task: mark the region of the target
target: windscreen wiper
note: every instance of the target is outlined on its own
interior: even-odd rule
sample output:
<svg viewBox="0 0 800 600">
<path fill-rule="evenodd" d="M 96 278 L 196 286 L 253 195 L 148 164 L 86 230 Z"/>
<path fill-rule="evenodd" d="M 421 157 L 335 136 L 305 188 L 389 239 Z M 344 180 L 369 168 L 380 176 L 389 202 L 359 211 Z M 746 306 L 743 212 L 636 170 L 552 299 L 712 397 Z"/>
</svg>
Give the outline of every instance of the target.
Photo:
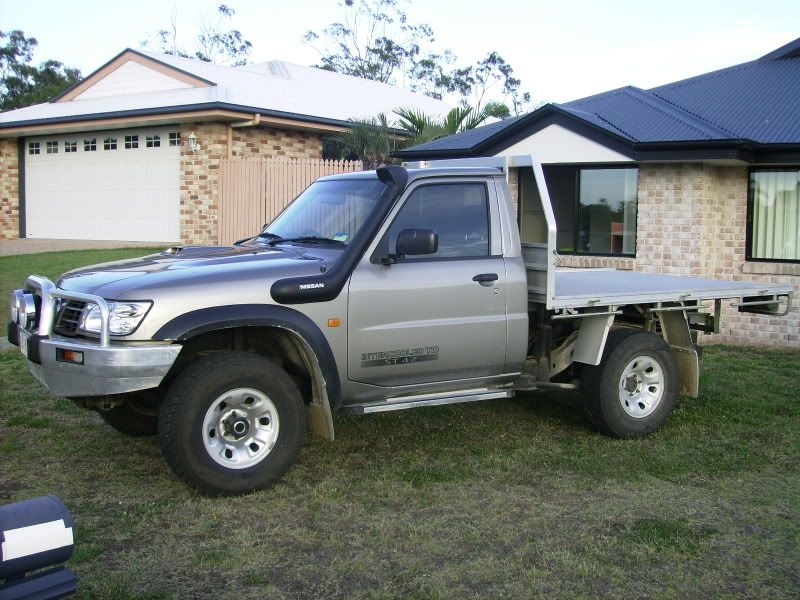
<svg viewBox="0 0 800 600">
<path fill-rule="evenodd" d="M 233 245 L 241 245 L 246 242 L 256 239 L 265 238 L 275 239 L 276 238 L 281 238 L 278 235 L 270 232 L 263 232 L 263 231 L 257 235 L 246 238 L 241 239 L 234 242 Z"/>
<path fill-rule="evenodd" d="M 290 238 L 282 238 L 278 236 L 266 243 L 270 246 L 273 246 L 280 243 L 291 242 L 321 243 L 328 243 L 342 246 L 347 245 L 343 242 L 335 239 L 317 236 L 302 236 Z"/>
</svg>

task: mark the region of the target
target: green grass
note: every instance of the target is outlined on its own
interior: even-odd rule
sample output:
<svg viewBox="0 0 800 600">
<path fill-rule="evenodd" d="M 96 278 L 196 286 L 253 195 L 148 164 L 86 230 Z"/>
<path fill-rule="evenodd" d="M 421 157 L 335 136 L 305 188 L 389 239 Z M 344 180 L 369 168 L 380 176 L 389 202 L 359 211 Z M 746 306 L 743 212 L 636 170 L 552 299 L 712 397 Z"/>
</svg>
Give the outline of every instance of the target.
<svg viewBox="0 0 800 600">
<path fill-rule="evenodd" d="M 639 440 L 610 440 L 586 426 L 577 394 L 522 395 L 514 399 L 362 416 L 335 416 L 337 442 L 308 441 L 297 466 L 274 488 L 242 497 L 214 499 L 200 496 L 176 480 L 162 461 L 156 438 L 127 438 L 110 429 L 94 414 L 48 394 L 33 380 L 17 352 L 0 352 L 0 504 L 55 492 L 63 498 L 74 514 L 77 549 L 69 564 L 80 578 L 78 598 L 151 599 L 216 597 L 384 599 L 641 597 L 664 598 L 797 598 L 800 575 L 800 351 L 717 347 L 705 349 L 699 399 L 684 399 L 663 431 Z"/>
<path fill-rule="evenodd" d="M 30 376 L 16 352 L 0 353 L 0 504 L 49 493 L 61 495 L 75 515 L 77 548 L 70 565 L 80 577 L 81 598 L 273 597 L 292 598 L 682 597 L 793 598 L 800 580 L 800 352 L 710 346 L 705 352 L 700 398 L 684 400 L 663 432 L 638 440 L 612 440 L 587 428 L 577 395 L 526 395 L 512 400 L 414 410 L 366 417 L 336 416 L 337 442 L 308 441 L 298 465 L 274 488 L 238 498 L 206 499 L 175 480 L 161 459 L 157 439 L 128 439 L 110 429 L 96 415 L 46 393 Z"/>
<path fill-rule="evenodd" d="M 0 257 L 0 317 L 4 325 L 7 320 L 9 312 L 9 297 L 12 290 L 21 288 L 28 276 L 32 274 L 43 275 L 54 281 L 62 273 L 83 266 L 136 257 L 162 250 L 162 248 L 134 248 L 79 250 L 18 255 L 4 257 Z"/>
</svg>

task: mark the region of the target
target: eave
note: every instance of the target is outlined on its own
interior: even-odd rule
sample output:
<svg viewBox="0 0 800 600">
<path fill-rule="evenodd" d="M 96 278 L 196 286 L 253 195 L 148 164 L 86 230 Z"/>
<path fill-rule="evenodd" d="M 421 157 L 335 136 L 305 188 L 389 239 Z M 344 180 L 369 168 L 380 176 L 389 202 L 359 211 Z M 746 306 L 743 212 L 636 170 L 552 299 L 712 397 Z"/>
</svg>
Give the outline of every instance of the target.
<svg viewBox="0 0 800 600">
<path fill-rule="evenodd" d="M 209 102 L 200 104 L 150 108 L 85 115 L 78 115 L 35 119 L 0 124 L 0 137 L 15 137 L 52 134 L 114 128 L 145 126 L 202 120 L 216 120 L 233 122 L 250 120 L 256 115 L 260 115 L 260 124 L 279 128 L 334 133 L 348 130 L 352 124 L 346 121 L 265 109 L 219 102 Z"/>
</svg>

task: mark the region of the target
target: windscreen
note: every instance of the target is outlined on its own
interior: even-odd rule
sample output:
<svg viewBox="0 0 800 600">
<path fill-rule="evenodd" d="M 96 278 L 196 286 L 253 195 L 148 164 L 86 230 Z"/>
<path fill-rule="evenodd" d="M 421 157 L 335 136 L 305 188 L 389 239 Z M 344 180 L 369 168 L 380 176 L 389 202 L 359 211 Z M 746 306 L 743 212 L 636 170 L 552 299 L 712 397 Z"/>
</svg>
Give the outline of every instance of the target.
<svg viewBox="0 0 800 600">
<path fill-rule="evenodd" d="M 380 197 L 387 185 L 376 179 L 344 179 L 314 182 L 267 227 L 266 232 L 286 239 L 311 236 L 331 239 L 348 245 L 357 234 L 367 218 L 375 208 Z"/>
</svg>

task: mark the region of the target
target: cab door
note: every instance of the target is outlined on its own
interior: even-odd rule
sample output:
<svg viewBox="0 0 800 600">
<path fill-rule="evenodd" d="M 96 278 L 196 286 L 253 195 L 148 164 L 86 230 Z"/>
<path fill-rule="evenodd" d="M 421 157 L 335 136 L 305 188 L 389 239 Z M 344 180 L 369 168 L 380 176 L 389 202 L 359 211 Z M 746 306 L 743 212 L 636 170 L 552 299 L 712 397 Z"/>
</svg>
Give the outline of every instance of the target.
<svg viewBox="0 0 800 600">
<path fill-rule="evenodd" d="M 494 187 L 481 180 L 460 180 L 438 183 L 420 183 L 408 191 L 398 210 L 378 238 L 389 244 L 376 244 L 395 256 L 400 232 L 409 229 L 432 229 L 438 237 L 438 247 L 432 255 L 396 256 L 392 265 L 374 264 L 369 252 L 355 269 L 350 281 L 348 307 L 348 378 L 353 381 L 381 386 L 398 386 L 490 377 L 501 373 L 506 359 L 507 330 L 506 325 L 505 268 L 502 253 Z"/>
</svg>

